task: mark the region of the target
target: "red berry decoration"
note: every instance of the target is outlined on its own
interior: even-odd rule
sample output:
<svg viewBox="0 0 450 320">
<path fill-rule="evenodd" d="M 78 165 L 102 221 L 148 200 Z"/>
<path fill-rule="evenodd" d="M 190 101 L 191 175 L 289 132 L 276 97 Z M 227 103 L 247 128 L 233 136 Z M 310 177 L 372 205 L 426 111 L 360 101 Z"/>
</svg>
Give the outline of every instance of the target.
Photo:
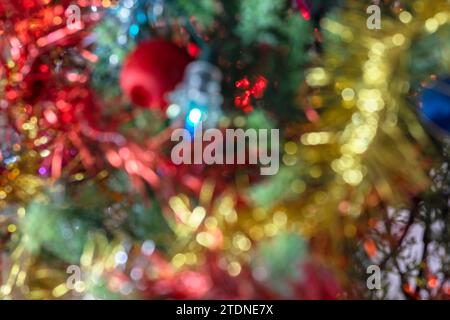
<svg viewBox="0 0 450 320">
<path fill-rule="evenodd" d="M 173 90 L 178 83 L 182 81 L 185 68 L 192 61 L 187 52 L 172 43 L 160 39 L 143 42 L 127 57 L 120 76 L 120 85 L 125 94 L 136 104 L 140 106 L 164 110 L 167 106 L 166 94 Z"/>
</svg>

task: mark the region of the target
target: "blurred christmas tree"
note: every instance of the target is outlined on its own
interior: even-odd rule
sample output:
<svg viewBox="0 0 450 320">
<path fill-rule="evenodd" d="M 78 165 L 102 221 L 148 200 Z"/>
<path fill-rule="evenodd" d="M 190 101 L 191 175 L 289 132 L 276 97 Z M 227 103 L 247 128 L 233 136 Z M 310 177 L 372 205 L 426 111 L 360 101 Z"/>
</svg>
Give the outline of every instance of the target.
<svg viewBox="0 0 450 320">
<path fill-rule="evenodd" d="M 120 1 L 70 0 L 0 0 L 0 246 L 1 298 L 62 299 L 85 298 L 148 299 L 161 298 L 314 299 L 383 298 L 448 299 L 450 292 L 449 274 L 448 155 L 446 150 L 450 134 L 449 61 L 450 4 L 445 0 L 378 1 L 240 0 L 126 0 Z M 261 176 L 257 165 L 175 165 L 171 159 L 171 134 L 178 127 L 193 131 L 201 121 L 206 129 L 280 129 L 280 171 L 274 176 Z M 368 30 L 366 7 L 376 3 L 382 8 L 382 30 Z M 367 288 L 367 266 L 379 266 L 382 286 L 378 291 Z M 249 146 L 249 152 L 258 152 L 258 146 Z"/>
</svg>

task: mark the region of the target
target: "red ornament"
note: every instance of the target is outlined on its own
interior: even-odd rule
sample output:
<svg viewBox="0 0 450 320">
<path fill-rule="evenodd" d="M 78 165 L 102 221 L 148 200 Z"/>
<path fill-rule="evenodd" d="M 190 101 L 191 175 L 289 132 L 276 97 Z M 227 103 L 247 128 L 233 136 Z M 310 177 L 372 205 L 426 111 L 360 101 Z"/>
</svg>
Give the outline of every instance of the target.
<svg viewBox="0 0 450 320">
<path fill-rule="evenodd" d="M 192 60 L 186 52 L 172 43 L 164 40 L 152 40 L 141 44 L 128 56 L 126 60 L 120 76 L 120 85 L 125 94 L 136 104 L 143 107 L 158 108 L 164 110 L 167 106 L 166 95 L 182 80 L 185 68 Z"/>
</svg>

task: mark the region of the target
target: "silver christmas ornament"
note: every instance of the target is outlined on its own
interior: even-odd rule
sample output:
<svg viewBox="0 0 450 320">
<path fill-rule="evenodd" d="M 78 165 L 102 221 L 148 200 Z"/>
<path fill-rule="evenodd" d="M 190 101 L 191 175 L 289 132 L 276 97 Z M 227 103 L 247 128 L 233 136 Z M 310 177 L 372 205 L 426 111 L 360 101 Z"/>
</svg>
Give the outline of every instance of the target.
<svg viewBox="0 0 450 320">
<path fill-rule="evenodd" d="M 184 121 L 185 128 L 189 130 L 194 129 L 201 123 L 204 128 L 212 128 L 216 127 L 222 113 L 221 108 L 223 102 L 223 98 L 221 94 L 221 88 L 222 74 L 219 68 L 206 61 L 195 61 L 188 65 L 186 69 L 184 79 L 181 83 L 170 96 L 171 104 L 166 113 L 173 122 Z"/>
</svg>

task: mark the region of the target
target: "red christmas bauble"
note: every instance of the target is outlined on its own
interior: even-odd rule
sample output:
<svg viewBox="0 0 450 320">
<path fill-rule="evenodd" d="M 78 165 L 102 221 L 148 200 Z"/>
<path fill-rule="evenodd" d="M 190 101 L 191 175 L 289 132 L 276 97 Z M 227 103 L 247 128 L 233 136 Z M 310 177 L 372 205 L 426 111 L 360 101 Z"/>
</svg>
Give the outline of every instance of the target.
<svg viewBox="0 0 450 320">
<path fill-rule="evenodd" d="M 167 106 L 166 95 L 175 88 L 178 83 L 182 81 L 185 68 L 192 61 L 187 53 L 173 43 L 158 39 L 145 42 L 141 44 L 127 57 L 120 76 L 120 84 L 123 91 L 134 103 L 140 106 L 164 110 Z"/>
</svg>

